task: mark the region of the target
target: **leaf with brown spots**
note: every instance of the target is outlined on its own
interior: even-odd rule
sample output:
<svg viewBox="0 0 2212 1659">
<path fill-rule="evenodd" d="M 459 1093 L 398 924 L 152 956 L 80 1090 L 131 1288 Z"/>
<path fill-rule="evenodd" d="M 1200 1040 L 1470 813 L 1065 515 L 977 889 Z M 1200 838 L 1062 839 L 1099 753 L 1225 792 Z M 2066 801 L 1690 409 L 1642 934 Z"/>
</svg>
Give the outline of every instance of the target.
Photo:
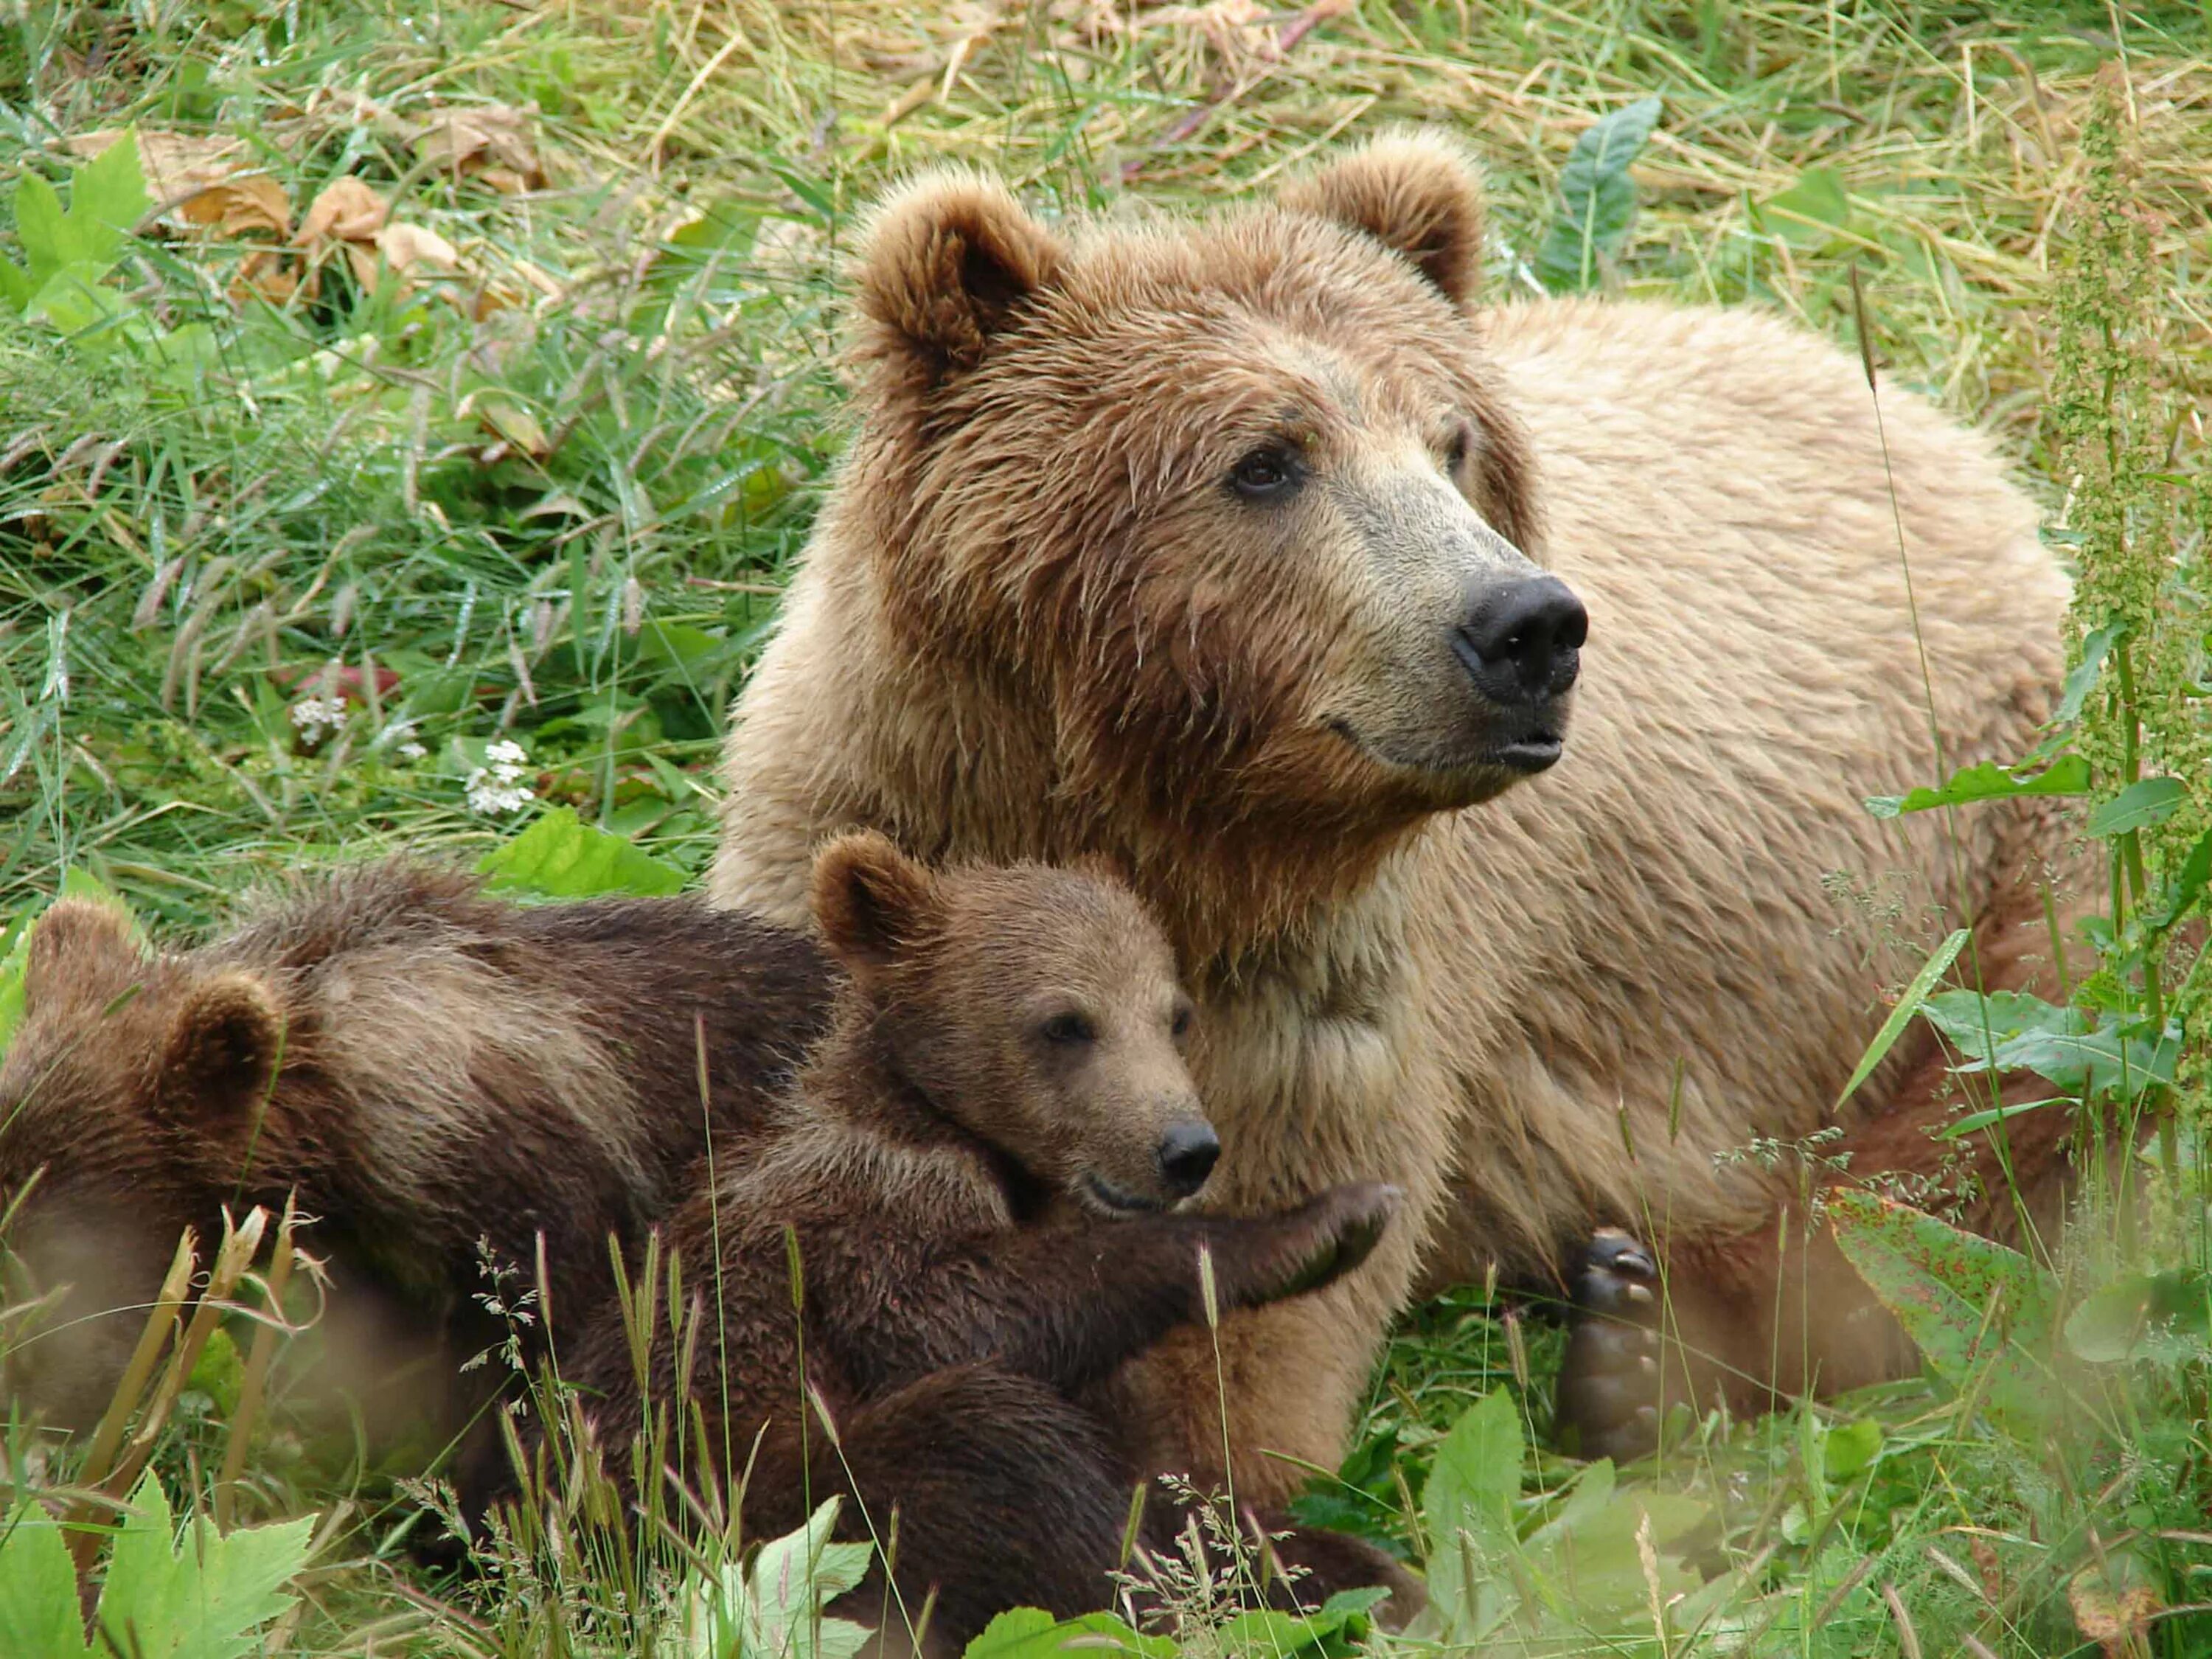
<svg viewBox="0 0 2212 1659">
<path fill-rule="evenodd" d="M 419 161 L 439 172 L 477 176 L 502 195 L 543 188 L 547 181 L 544 165 L 532 142 L 530 116 L 520 109 L 501 104 L 459 107 L 438 111 L 416 131 L 413 142 Z"/>
</svg>

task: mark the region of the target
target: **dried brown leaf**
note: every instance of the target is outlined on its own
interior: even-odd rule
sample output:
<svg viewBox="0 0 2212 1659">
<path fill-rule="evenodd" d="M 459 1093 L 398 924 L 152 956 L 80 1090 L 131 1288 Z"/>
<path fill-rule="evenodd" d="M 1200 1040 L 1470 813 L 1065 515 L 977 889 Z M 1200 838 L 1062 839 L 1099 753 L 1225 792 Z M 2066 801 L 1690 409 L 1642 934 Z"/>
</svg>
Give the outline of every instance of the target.
<svg viewBox="0 0 2212 1659">
<path fill-rule="evenodd" d="M 419 160 L 441 171 L 477 174 L 504 194 L 542 187 L 547 183 L 544 167 L 531 138 L 531 118 L 526 111 L 502 104 L 441 109 L 416 130 L 413 143 Z"/>
<path fill-rule="evenodd" d="M 335 180 L 315 196 L 294 240 L 297 246 L 308 246 L 327 240 L 357 242 L 371 241 L 386 225 L 389 210 L 383 198 L 363 181 L 348 175 Z"/>
<path fill-rule="evenodd" d="M 2075 1577 L 2069 1585 L 2068 1598 L 2080 1632 L 2113 1659 L 2137 1650 L 2139 1638 L 2144 1638 L 2163 1607 L 2156 1592 L 2148 1585 L 2136 1584 L 2116 1592 L 2094 1572 L 2086 1572 Z"/>
</svg>

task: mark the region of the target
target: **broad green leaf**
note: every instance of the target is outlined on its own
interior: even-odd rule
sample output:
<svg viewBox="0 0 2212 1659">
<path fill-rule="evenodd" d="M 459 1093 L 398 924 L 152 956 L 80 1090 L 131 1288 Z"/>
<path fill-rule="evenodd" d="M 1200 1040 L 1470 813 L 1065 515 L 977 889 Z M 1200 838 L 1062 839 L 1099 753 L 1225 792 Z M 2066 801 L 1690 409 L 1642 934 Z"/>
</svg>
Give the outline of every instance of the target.
<svg viewBox="0 0 2212 1659">
<path fill-rule="evenodd" d="M 119 258 L 131 233 L 150 204 L 139 159 L 135 132 L 129 131 L 76 171 L 72 179 L 70 218 L 76 230 L 77 249 L 70 257 L 112 264 Z"/>
<path fill-rule="evenodd" d="M 19 917 L 5 935 L 0 935 L 6 947 L 0 951 L 0 1056 L 3 1056 L 23 1014 L 26 1000 L 26 983 L 31 925 L 27 917 Z"/>
<path fill-rule="evenodd" d="M 547 812 L 513 840 L 489 853 L 477 866 L 495 889 L 521 890 L 556 897 L 579 897 L 612 893 L 658 896 L 680 891 L 685 878 L 683 871 L 643 852 L 625 839 L 584 824 L 573 810 L 563 806 Z"/>
<path fill-rule="evenodd" d="M 64 336 L 78 336 L 123 316 L 126 307 L 120 295 L 101 285 L 108 267 L 95 260 L 76 260 L 57 270 L 39 289 L 23 313 L 27 320 L 44 323 Z"/>
<path fill-rule="evenodd" d="M 2100 675 L 2102 666 L 2112 648 L 2127 630 L 2124 623 L 2112 623 L 2090 633 L 2083 641 L 2081 660 L 2068 675 L 2063 689 L 2061 701 L 2052 717 L 2054 724 L 2066 724 L 2076 720 Z"/>
<path fill-rule="evenodd" d="M 1220 1627 L 1218 1638 L 1224 1654 L 1249 1656 L 1249 1659 L 1351 1659 L 1372 1627 L 1365 1612 L 1389 1593 L 1385 1588 L 1339 1592 L 1312 1614 L 1300 1615 L 1265 1609 L 1236 1615 Z"/>
<path fill-rule="evenodd" d="M 1825 1437 L 1821 1458 L 1826 1480 L 1840 1486 L 1872 1465 L 1881 1449 L 1883 1436 L 1881 1424 L 1871 1419 L 1862 1419 L 1831 1428 Z"/>
<path fill-rule="evenodd" d="M 1619 250 L 1632 223 L 1637 196 L 1627 170 L 1645 146 L 1662 112 L 1662 100 L 1650 95 L 1607 114 L 1578 136 L 1560 179 L 1560 206 L 1534 260 L 1536 271 L 1547 288 L 1554 292 L 1578 291 L 1594 285 L 1603 261 Z"/>
<path fill-rule="evenodd" d="M 2212 1282 L 2202 1273 L 2183 1268 L 2155 1274 L 2132 1273 L 2098 1290 L 2076 1306 L 2066 1321 L 2064 1334 L 2069 1348 L 2080 1358 L 2100 1363 L 2116 1363 L 2136 1358 L 2196 1358 L 2212 1334 Z"/>
<path fill-rule="evenodd" d="M 1100 1613 L 1059 1621 L 1048 1613 L 1033 1608 L 1018 1608 L 998 1614 L 967 1646 L 963 1659 L 1062 1659 L 1062 1656 L 1118 1652 L 1140 1656 L 1142 1659 L 1178 1659 L 1177 1644 L 1166 1638 L 1140 1634 L 1115 1615 Z"/>
<path fill-rule="evenodd" d="M 27 270 L 7 259 L 0 258 L 0 301 L 21 314 L 28 306 L 38 289 Z"/>
<path fill-rule="evenodd" d="M 2038 1328 L 2048 1318 L 2052 1289 L 2048 1279 L 2021 1253 L 1864 1190 L 1846 1188 L 1829 1195 L 1828 1213 L 1837 1243 L 1857 1272 L 1915 1341 L 1927 1364 L 1951 1386 L 1964 1392 L 1988 1372 L 1983 1402 L 1992 1419 L 2014 1433 L 2032 1433 L 2049 1419 L 2053 1405 L 2049 1379 L 2007 1340 L 2013 1327 Z"/>
<path fill-rule="evenodd" d="M 1829 168 L 1816 167 L 1807 168 L 1790 188 L 1757 205 L 1752 211 L 1755 225 L 1762 234 L 1778 236 L 1798 247 L 1818 248 L 1850 228 L 1852 216 L 1849 197 L 1839 177 Z"/>
<path fill-rule="evenodd" d="M 1838 1098 L 1839 1108 L 1861 1086 L 1893 1046 L 1898 1038 L 1964 946 L 1969 936 L 1966 929 L 1957 930 L 1949 935 L 1927 960 L 1885 1020 L 1861 1058 Z"/>
<path fill-rule="evenodd" d="M 84 1635 L 75 1571 L 57 1522 L 36 1503 L 26 1503 L 8 1517 L 4 1536 L 0 1536 L 0 1653 L 18 1659 L 85 1659 L 90 1651 Z"/>
<path fill-rule="evenodd" d="M 2185 860 L 2157 909 L 2146 916 L 2147 924 L 2157 931 L 2166 931 L 2179 923 L 2212 884 L 2212 830 L 2201 836 Z"/>
<path fill-rule="evenodd" d="M 14 199 L 17 234 L 26 254 L 28 282 L 34 291 L 42 287 L 52 274 L 81 256 L 76 250 L 74 230 L 52 185 L 35 173 L 27 173 L 20 179 Z"/>
<path fill-rule="evenodd" d="M 159 1480 L 150 1471 L 140 1482 L 117 1534 L 94 1625 L 115 1650 L 143 1659 L 241 1659 L 261 1650 L 255 1632 L 289 1609 L 297 1599 L 283 1589 L 303 1568 L 309 1552 L 314 1517 L 236 1530 L 223 1538 L 204 1516 L 193 1518 L 179 1547 L 173 1514 Z"/>
<path fill-rule="evenodd" d="M 1948 1140 L 1957 1139 L 2015 1117 L 2052 1106 L 2074 1104 L 2073 1097 L 2060 1096 L 1985 1109 L 1970 1113 L 1936 1131 L 1936 1139 Z"/>
<path fill-rule="evenodd" d="M 1930 995 L 1923 1012 L 1966 1058 L 1960 1073 L 2030 1071 L 2077 1096 L 2098 1092 L 2130 1099 L 2148 1087 L 2172 1082 L 2179 1039 L 2170 1031 L 2153 1043 L 2112 1016 L 2094 1027 L 2087 1014 L 2078 1009 L 2057 1006 L 2025 993 L 1997 992 L 1984 997 L 1968 989 Z"/>
<path fill-rule="evenodd" d="M 2093 812 L 2085 829 L 2091 837 L 2106 838 L 2161 823 L 2188 799 L 2188 791 L 2180 780 L 2168 775 L 2138 780 Z"/>
<path fill-rule="evenodd" d="M 1498 1388 L 1462 1414 L 1437 1447 L 1433 1465 L 1421 1498 L 1427 1536 L 1431 1594 L 1449 1629 L 1473 1608 L 1479 1584 L 1471 1583 L 1459 1536 L 1464 1531 L 1483 1553 L 1510 1547 L 1513 1540 L 1512 1504 L 1521 1489 L 1523 1458 L 1522 1425 L 1510 1392 Z"/>
<path fill-rule="evenodd" d="M 1960 770 L 1939 788 L 1917 787 L 1901 796 L 1868 797 L 1864 806 L 1872 816 L 1887 819 L 1910 813 L 1979 801 L 2029 795 L 2075 795 L 2087 791 L 2092 775 L 2087 760 L 2069 754 L 2042 772 L 2022 779 L 2014 770 L 1990 762 Z"/>
</svg>

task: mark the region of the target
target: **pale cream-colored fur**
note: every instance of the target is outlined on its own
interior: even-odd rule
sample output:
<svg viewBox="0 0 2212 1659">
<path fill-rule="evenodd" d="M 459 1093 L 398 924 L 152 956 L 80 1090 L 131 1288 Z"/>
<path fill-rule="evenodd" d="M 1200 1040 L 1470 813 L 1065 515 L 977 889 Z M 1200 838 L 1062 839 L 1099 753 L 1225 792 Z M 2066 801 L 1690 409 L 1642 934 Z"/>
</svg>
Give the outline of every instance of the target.
<svg viewBox="0 0 2212 1659">
<path fill-rule="evenodd" d="M 1304 1472 L 1255 1455 L 1271 1448 L 1330 1468 L 1387 1322 L 1415 1286 L 1423 1255 L 1454 1273 L 1540 1273 L 1592 1224 L 1665 1216 L 1676 1231 L 1728 1232 L 1771 1212 L 1774 1176 L 1715 1158 L 1759 1135 L 1795 1140 L 1820 1127 L 1911 955 L 1961 914 L 1980 915 L 2028 855 L 2018 818 L 1962 815 L 1955 849 L 1936 815 L 1884 824 L 1860 805 L 1965 763 L 2024 751 L 2048 703 L 2064 586 L 1990 443 L 1893 386 L 1881 395 L 1896 497 L 1859 363 L 1802 330 L 1757 313 L 1584 300 L 1504 306 L 1481 319 L 1488 352 L 1531 438 L 1548 531 L 1541 556 L 1588 604 L 1591 635 L 1564 761 L 1489 804 L 1431 818 L 1346 896 L 1184 966 L 1201 1012 L 1192 1067 L 1227 1149 L 1208 1203 L 1254 1210 L 1357 1177 L 1402 1185 L 1414 1224 L 1395 1229 L 1364 1271 L 1322 1296 L 1233 1320 L 1221 1334 L 1239 1490 L 1256 1497 L 1295 1488 Z M 826 511 L 731 732 L 716 901 L 804 927 L 810 850 L 829 830 L 873 823 L 914 846 L 977 857 L 1065 856 L 1066 804 L 1052 800 L 1036 720 L 953 675 L 921 683 L 902 669 L 893 607 L 848 503 L 872 481 L 848 472 Z M 1211 1353 L 1200 1332 L 1130 1396 L 1160 1462 L 1207 1469 L 1218 1462 Z M 1826 883 L 1834 874 L 1902 908 L 1899 951 Z M 1885 1072 L 1859 1093 L 1843 1121 L 1884 1107 L 1896 1080 Z M 1097 230 L 1138 261 L 1168 232 Z M 1919 611 L 1917 644 L 1897 538 L 1900 519 Z M 1924 646 L 1941 762 L 1921 672 Z"/>
</svg>

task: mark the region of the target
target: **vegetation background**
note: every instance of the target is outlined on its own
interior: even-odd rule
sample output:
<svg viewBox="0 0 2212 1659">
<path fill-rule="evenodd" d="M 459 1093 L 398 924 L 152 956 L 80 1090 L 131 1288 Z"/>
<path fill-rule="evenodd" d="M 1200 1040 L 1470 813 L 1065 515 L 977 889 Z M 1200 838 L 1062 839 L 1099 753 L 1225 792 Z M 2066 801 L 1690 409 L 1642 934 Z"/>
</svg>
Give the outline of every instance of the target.
<svg viewBox="0 0 2212 1659">
<path fill-rule="evenodd" d="M 2003 1040 L 2110 1038 L 2118 1068 L 2053 1063 L 2058 1110 L 2160 1132 L 2069 1249 L 2029 1264 L 1869 1207 L 1864 1259 L 1948 1297 L 1921 1380 L 1751 1424 L 1677 1422 L 1665 1456 L 1627 1471 L 1542 1452 L 1556 1332 L 1470 1286 L 1406 1321 L 1346 1469 L 1316 1484 L 1310 1510 L 1425 1561 L 1438 1612 L 1407 1644 L 1549 1653 L 2212 1653 L 2212 1443 L 2204 1429 L 2211 1255 L 2191 925 L 2209 865 L 2203 419 L 2212 370 L 2212 5 L 1363 0 L 895 3 L 890 0 L 295 0 L 0 4 L 0 116 L 16 179 L 0 302 L 0 957 L 65 881 L 119 894 L 157 934 L 208 924 L 241 885 L 305 863 L 404 847 L 475 858 L 539 825 L 509 876 L 541 890 L 679 884 L 709 855 L 714 748 L 844 435 L 837 264 L 870 192 L 903 169 L 950 157 L 985 163 L 1048 208 L 1109 212 L 1235 198 L 1389 119 L 1443 123 L 1489 164 L 1492 287 L 1501 303 L 1567 289 L 1775 309 L 1866 349 L 1880 371 L 1999 433 L 2083 574 L 2071 716 L 2045 748 L 2113 852 L 2115 902 L 2068 1010 L 1964 1012 L 1927 980 L 1899 990 L 1978 1061 Z M 210 1318 L 146 1386 L 137 1454 L 76 1462 L 10 1434 L 0 1607 L 179 1572 L 226 1588 L 226 1635 L 144 1612 L 123 1652 L 834 1652 L 839 1638 L 757 1595 L 734 1559 L 600 1525 L 550 1492 L 536 1534 L 478 1540 L 489 1572 L 437 1580 L 410 1562 L 389 1480 L 303 1443 L 258 1381 L 270 1342 Z M 1193 1582 L 1175 1640 L 1195 1650 L 1342 1651 L 1362 1620 L 1224 1626 L 1208 1585 Z M 96 1489 L 142 1499 L 111 1552 L 26 1522 Z M 219 1261 L 209 1306 L 258 1302 L 289 1245 L 256 1236 Z M 138 1477 L 149 1460 L 193 1528 L 177 1556 Z M 793 1547 L 832 1582 L 847 1569 L 811 1540 Z M 2014 787 L 1998 777 L 1926 805 Z"/>
</svg>

